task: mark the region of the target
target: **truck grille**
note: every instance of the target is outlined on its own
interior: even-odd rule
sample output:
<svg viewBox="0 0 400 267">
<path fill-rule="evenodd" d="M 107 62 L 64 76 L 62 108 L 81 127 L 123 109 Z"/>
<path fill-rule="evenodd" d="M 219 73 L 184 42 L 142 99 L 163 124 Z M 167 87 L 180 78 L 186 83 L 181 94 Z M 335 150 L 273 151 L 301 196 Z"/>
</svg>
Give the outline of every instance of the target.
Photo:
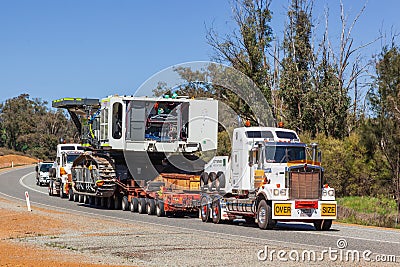
<svg viewBox="0 0 400 267">
<path fill-rule="evenodd" d="M 321 192 L 321 177 L 322 177 L 320 169 L 308 168 L 306 170 L 303 168 L 294 169 L 290 170 L 289 175 L 290 197 L 292 199 L 319 199 Z"/>
</svg>

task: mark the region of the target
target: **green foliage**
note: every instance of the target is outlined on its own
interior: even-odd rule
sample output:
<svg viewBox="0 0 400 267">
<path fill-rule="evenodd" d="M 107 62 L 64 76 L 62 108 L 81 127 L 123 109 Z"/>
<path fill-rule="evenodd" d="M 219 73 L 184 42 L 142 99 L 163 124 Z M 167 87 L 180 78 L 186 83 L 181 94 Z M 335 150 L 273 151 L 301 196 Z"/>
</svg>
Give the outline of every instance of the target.
<svg viewBox="0 0 400 267">
<path fill-rule="evenodd" d="M 272 16 L 269 6 L 269 1 L 263 0 L 235 0 L 233 7 L 234 19 L 239 30 L 220 38 L 217 33 L 211 29 L 207 36 L 208 43 L 215 49 L 216 55 L 216 60 L 222 62 L 227 62 L 250 78 L 260 89 L 263 93 L 268 103 L 272 106 L 271 90 L 270 65 L 267 60 L 268 50 L 273 39 L 272 30 L 270 23 Z"/>
<path fill-rule="evenodd" d="M 385 156 L 391 171 L 393 191 L 397 200 L 398 216 L 400 220 L 400 49 L 392 44 L 392 47 L 384 47 L 377 59 L 375 85 L 369 96 L 369 101 L 376 118 L 370 120 L 371 127 L 375 136 L 372 140 L 379 144 L 381 151 Z"/>
<path fill-rule="evenodd" d="M 346 125 L 350 100 L 338 77 L 339 70 L 337 65 L 332 62 L 331 55 L 326 43 L 327 36 L 325 35 L 320 45 L 322 52 L 321 56 L 316 55 L 313 50 L 312 35 L 312 7 L 308 4 L 306 0 L 293 0 L 288 11 L 288 18 L 289 22 L 286 28 L 283 45 L 284 53 L 284 57 L 282 61 L 282 70 L 280 78 L 280 88 L 279 93 L 283 106 L 281 114 L 285 122 L 290 128 L 295 129 L 299 132 L 309 132 L 314 136 L 320 133 L 338 138 L 345 137 L 347 128 Z"/>
<path fill-rule="evenodd" d="M 396 203 L 394 199 L 386 197 L 382 195 L 378 197 L 371 197 L 367 196 L 357 197 L 353 196 L 338 198 L 337 200 L 339 206 L 346 207 L 358 212 L 369 213 L 376 213 L 384 215 L 392 214 L 396 214 Z"/>
<path fill-rule="evenodd" d="M 25 153 L 41 159 L 53 159 L 55 156 L 56 146 L 61 138 L 65 140 L 73 140 L 76 133 L 72 122 L 68 120 L 63 112 L 59 111 L 53 112 L 46 107 L 47 103 L 38 99 L 31 100 L 27 94 L 23 94 L 19 96 L 8 100 L 0 106 L 1 136 L 1 145 L 9 149 Z"/>
<path fill-rule="evenodd" d="M 336 189 L 336 196 L 360 196 L 369 195 L 371 196 L 386 195 L 390 196 L 392 191 L 392 185 L 390 182 L 391 176 L 383 155 L 378 150 L 372 157 L 367 151 L 369 149 L 363 141 L 361 134 L 353 133 L 342 140 L 331 137 L 327 137 L 323 134 L 319 134 L 314 140 L 308 135 L 301 135 L 302 141 L 307 143 L 314 142 L 318 143 L 323 153 L 323 160 L 322 164 L 325 170 L 325 179 L 328 184 Z"/>
</svg>

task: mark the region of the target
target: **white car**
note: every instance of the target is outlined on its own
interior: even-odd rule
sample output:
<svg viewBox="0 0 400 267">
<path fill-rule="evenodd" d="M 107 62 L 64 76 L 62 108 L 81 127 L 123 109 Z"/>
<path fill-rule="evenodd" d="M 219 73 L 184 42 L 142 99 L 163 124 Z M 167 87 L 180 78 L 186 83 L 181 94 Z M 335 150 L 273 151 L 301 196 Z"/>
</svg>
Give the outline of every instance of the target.
<svg viewBox="0 0 400 267">
<path fill-rule="evenodd" d="M 50 167 L 51 169 L 53 165 L 53 162 L 40 162 L 36 167 L 36 184 L 41 186 L 42 185 L 48 185 L 50 181 L 49 174 Z"/>
</svg>

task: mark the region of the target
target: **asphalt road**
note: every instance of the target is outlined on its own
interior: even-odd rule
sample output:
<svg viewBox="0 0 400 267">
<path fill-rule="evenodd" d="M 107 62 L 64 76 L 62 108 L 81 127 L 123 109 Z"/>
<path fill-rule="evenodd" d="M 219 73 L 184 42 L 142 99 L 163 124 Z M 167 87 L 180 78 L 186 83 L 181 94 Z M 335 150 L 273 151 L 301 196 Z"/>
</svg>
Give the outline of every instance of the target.
<svg viewBox="0 0 400 267">
<path fill-rule="evenodd" d="M 35 175 L 33 166 L 28 168 L 16 169 L 0 173 L 0 195 L 6 197 L 25 201 L 25 191 L 29 192 L 31 204 L 40 205 L 57 210 L 65 210 L 76 213 L 83 213 L 91 216 L 109 218 L 121 221 L 131 221 L 163 227 L 175 227 L 182 230 L 202 232 L 215 235 L 215 239 L 221 236 L 232 236 L 241 238 L 246 246 L 246 241 L 250 242 L 256 240 L 263 243 L 295 249 L 312 249 L 321 251 L 329 248 L 338 249 L 337 244 L 338 240 L 344 239 L 346 244 L 345 250 L 370 251 L 375 255 L 395 255 L 400 264 L 400 231 L 382 228 L 368 227 L 340 224 L 334 223 L 330 231 L 322 232 L 315 231 L 311 224 L 293 223 L 278 223 L 277 229 L 264 231 L 255 226 L 246 225 L 240 222 L 229 224 L 202 223 L 200 219 L 192 218 L 161 218 L 144 214 L 133 213 L 128 211 L 102 209 L 54 197 L 48 196 L 47 188 L 35 185 Z"/>
</svg>

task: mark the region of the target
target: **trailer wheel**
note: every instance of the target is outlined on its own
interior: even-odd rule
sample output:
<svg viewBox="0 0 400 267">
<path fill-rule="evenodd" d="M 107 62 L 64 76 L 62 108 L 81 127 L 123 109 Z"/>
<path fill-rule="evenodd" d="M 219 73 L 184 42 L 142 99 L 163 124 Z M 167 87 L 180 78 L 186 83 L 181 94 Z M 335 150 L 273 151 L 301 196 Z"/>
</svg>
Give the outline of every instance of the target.
<svg viewBox="0 0 400 267">
<path fill-rule="evenodd" d="M 74 197 L 73 191 L 72 188 L 70 188 L 68 194 L 68 199 L 69 201 L 73 201 Z"/>
<path fill-rule="evenodd" d="M 264 230 L 267 229 L 271 229 L 275 226 L 276 222 L 276 221 L 272 219 L 272 209 L 270 204 L 268 203 L 263 199 L 259 202 L 258 209 L 257 208 L 258 224 L 259 228 Z"/>
<path fill-rule="evenodd" d="M 113 201 L 113 197 L 107 197 L 106 204 L 106 208 L 109 209 L 113 209 L 114 205 Z"/>
<path fill-rule="evenodd" d="M 317 231 L 326 231 L 330 230 L 332 224 L 332 220 L 328 220 L 329 219 L 325 220 L 318 220 L 313 222 L 314 226 Z"/>
<path fill-rule="evenodd" d="M 142 214 L 146 213 L 146 202 L 145 198 L 139 198 L 138 201 L 138 211 L 141 215 Z"/>
<path fill-rule="evenodd" d="M 154 215 L 156 210 L 155 204 L 155 200 L 153 199 L 148 199 L 147 202 L 147 214 L 150 215 Z"/>
<path fill-rule="evenodd" d="M 221 219 L 221 210 L 220 203 L 219 199 L 217 199 L 213 201 L 212 206 L 212 219 L 213 223 L 217 224 L 220 223 Z"/>
<path fill-rule="evenodd" d="M 101 197 L 100 200 L 100 205 L 104 208 L 108 207 L 107 206 L 107 199 L 105 197 Z"/>
<path fill-rule="evenodd" d="M 84 195 L 84 202 L 85 204 L 89 204 L 90 200 L 90 196 Z"/>
<path fill-rule="evenodd" d="M 85 201 L 85 196 L 81 194 L 80 194 L 78 198 L 79 203 L 84 203 Z"/>
<path fill-rule="evenodd" d="M 94 205 L 96 206 L 100 206 L 101 204 L 101 198 L 99 197 L 94 197 Z"/>
<path fill-rule="evenodd" d="M 89 205 L 93 206 L 94 204 L 95 206 L 95 197 L 93 196 L 89 196 Z"/>
<path fill-rule="evenodd" d="M 164 217 L 166 214 L 164 208 L 164 202 L 162 200 L 158 200 L 156 204 L 156 215 L 159 217 Z"/>
<path fill-rule="evenodd" d="M 130 204 L 130 211 L 133 212 L 137 212 L 138 210 L 138 199 L 136 198 L 132 198 Z"/>
<path fill-rule="evenodd" d="M 120 210 L 121 208 L 122 201 L 121 196 L 120 198 L 117 194 L 113 194 L 115 195 L 111 198 L 113 198 L 114 208 L 116 210 Z"/>
<path fill-rule="evenodd" d="M 123 211 L 127 211 L 129 209 L 129 205 L 128 198 L 127 196 L 123 196 L 121 202 L 121 208 Z"/>
<path fill-rule="evenodd" d="M 73 201 L 76 202 L 78 202 L 79 198 L 79 194 L 75 193 L 74 193 L 73 197 Z"/>
</svg>

